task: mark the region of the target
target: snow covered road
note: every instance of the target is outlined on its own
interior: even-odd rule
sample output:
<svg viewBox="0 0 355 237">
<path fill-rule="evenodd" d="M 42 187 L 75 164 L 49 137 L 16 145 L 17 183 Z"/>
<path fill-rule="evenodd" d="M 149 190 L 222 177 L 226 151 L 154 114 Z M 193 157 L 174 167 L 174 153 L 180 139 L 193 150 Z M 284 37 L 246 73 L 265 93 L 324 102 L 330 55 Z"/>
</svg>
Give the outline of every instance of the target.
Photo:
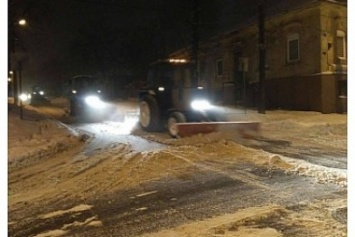
<svg viewBox="0 0 355 237">
<path fill-rule="evenodd" d="M 127 134 L 124 118 L 102 122 L 84 122 L 72 121 L 62 126 L 54 118 L 66 121 L 66 114 L 53 108 L 49 109 L 37 107 L 25 112 L 26 118 L 34 118 L 31 113 L 40 112 L 44 115 L 40 120 L 22 121 L 12 111 L 9 115 L 10 138 L 9 149 L 9 164 L 21 159 L 20 165 L 11 165 L 9 172 L 9 234 L 13 236 L 147 236 L 151 237 L 170 236 L 267 236 L 271 237 L 288 236 L 346 236 L 347 189 L 346 150 L 347 137 L 346 128 L 346 115 L 327 115 L 311 112 L 272 111 L 265 117 L 250 112 L 241 119 L 259 119 L 263 121 L 262 140 L 241 140 L 231 134 L 210 134 L 181 139 L 172 139 L 165 133 L 149 134 L 139 130 Z M 62 149 L 44 153 L 40 149 L 52 150 L 49 141 L 61 143 Z M 135 102 L 122 102 L 121 108 L 135 108 Z M 312 154 L 311 158 L 291 156 L 293 154 Z M 332 156 L 321 158 L 317 164 L 317 156 L 324 153 Z M 52 119 L 47 121 L 48 112 Z"/>
</svg>

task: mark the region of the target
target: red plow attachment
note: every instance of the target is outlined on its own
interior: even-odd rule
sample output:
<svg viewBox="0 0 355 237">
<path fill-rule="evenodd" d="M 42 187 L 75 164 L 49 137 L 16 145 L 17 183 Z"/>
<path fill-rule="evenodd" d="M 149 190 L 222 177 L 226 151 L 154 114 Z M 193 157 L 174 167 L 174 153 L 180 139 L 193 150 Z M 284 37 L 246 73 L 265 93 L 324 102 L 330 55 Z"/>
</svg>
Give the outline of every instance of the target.
<svg viewBox="0 0 355 237">
<path fill-rule="evenodd" d="M 174 124 L 176 131 L 177 137 L 186 137 L 198 134 L 205 134 L 215 132 L 231 132 L 235 133 L 240 136 L 247 139 L 256 137 L 260 130 L 260 122 L 199 122 L 195 123 L 178 123 Z"/>
</svg>

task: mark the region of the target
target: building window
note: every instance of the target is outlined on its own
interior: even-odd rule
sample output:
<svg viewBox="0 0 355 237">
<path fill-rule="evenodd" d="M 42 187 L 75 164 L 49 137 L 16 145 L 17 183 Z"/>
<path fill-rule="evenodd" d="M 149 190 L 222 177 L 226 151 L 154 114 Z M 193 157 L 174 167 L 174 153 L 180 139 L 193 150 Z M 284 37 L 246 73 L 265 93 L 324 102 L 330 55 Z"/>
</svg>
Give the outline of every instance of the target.
<svg viewBox="0 0 355 237">
<path fill-rule="evenodd" d="M 299 35 L 297 34 L 290 34 L 292 35 L 288 35 L 287 40 L 287 62 L 295 62 L 300 60 L 299 39 Z"/>
<path fill-rule="evenodd" d="M 336 53 L 337 57 L 342 58 L 346 58 L 346 45 L 345 36 L 345 32 L 340 30 L 337 30 L 336 43 Z"/>
<path fill-rule="evenodd" d="M 346 98 L 347 96 L 347 81 L 339 81 L 338 84 L 338 96 L 341 97 Z"/>
<path fill-rule="evenodd" d="M 217 76 L 222 76 L 223 74 L 223 63 L 222 59 L 218 59 L 216 63 L 216 66 Z"/>
</svg>

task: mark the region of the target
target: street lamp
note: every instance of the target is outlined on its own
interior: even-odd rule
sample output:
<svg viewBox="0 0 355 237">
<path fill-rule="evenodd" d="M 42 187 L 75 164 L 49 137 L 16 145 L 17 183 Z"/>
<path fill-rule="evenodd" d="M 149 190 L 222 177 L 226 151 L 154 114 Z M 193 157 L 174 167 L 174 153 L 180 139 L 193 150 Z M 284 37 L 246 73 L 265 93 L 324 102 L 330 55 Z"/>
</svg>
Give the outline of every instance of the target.
<svg viewBox="0 0 355 237">
<path fill-rule="evenodd" d="M 13 72 L 14 71 L 9 71 L 8 79 L 8 83 L 11 83 L 12 82 Z"/>
<path fill-rule="evenodd" d="M 9 56 L 9 66 L 8 64 L 9 70 L 13 70 L 12 69 L 13 63 L 11 63 L 11 59 L 10 54 L 12 54 L 12 58 L 16 61 L 17 61 L 17 70 L 13 76 L 10 71 L 10 76 L 13 80 L 14 94 L 13 96 L 15 105 L 17 105 L 17 96 L 22 93 L 22 80 L 21 76 L 22 66 L 22 62 L 23 52 L 18 52 L 18 49 L 16 49 L 16 35 L 15 28 L 17 25 L 17 28 L 22 28 L 27 26 L 27 21 L 22 18 L 17 21 L 18 22 L 13 22 L 13 25 L 9 24 L 9 45 L 8 50 L 9 48 L 8 54 L 9 52 L 8 58 Z M 23 118 L 23 106 L 21 98 L 19 101 L 20 103 L 20 116 L 22 120 Z"/>
<path fill-rule="evenodd" d="M 24 19 L 20 19 L 18 22 L 19 25 L 22 26 L 26 26 L 27 25 L 27 21 Z"/>
<path fill-rule="evenodd" d="M 8 78 L 8 95 L 9 97 L 13 96 L 13 71 L 9 71 Z"/>
</svg>

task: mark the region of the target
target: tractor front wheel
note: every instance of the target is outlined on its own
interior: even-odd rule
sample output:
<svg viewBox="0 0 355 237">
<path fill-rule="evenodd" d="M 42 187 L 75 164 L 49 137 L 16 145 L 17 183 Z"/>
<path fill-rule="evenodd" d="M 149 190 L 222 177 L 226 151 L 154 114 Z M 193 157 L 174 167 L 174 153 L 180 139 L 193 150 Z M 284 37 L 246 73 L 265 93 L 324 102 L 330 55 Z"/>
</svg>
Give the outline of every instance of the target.
<svg viewBox="0 0 355 237">
<path fill-rule="evenodd" d="M 186 121 L 185 115 L 180 112 L 176 111 L 175 111 L 171 113 L 170 112 L 167 123 L 168 129 L 170 135 L 175 138 L 178 137 L 178 130 L 176 126 L 177 123 L 185 123 Z"/>
<path fill-rule="evenodd" d="M 161 127 L 161 123 L 160 116 L 159 108 L 156 101 L 154 97 L 150 95 L 146 95 L 142 97 L 142 98 L 139 105 L 140 109 L 139 120 L 139 122 L 141 126 L 145 131 L 152 132 L 159 131 Z"/>
</svg>

